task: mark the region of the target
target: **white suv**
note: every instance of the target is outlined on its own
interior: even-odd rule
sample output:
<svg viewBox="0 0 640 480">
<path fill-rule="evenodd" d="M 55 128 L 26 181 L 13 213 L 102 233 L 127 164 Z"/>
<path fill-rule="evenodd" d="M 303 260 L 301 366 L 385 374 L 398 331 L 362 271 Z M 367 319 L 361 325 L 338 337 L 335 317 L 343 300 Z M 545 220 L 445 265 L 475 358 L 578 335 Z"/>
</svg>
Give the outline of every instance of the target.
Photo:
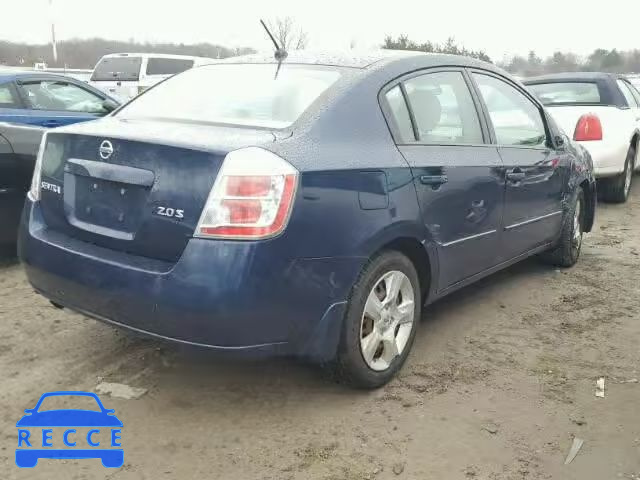
<svg viewBox="0 0 640 480">
<path fill-rule="evenodd" d="M 138 53 L 118 53 L 103 56 L 97 64 L 91 77 L 90 84 L 122 102 L 126 102 L 148 88 L 170 76 L 187 70 L 195 66 L 215 62 L 212 58 L 179 55 Z"/>
</svg>

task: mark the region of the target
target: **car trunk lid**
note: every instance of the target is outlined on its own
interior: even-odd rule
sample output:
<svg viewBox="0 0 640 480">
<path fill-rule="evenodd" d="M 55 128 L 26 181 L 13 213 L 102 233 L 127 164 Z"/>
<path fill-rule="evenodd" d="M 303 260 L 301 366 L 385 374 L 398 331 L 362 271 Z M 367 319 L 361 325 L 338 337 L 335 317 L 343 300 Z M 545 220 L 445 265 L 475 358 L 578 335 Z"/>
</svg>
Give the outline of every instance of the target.
<svg viewBox="0 0 640 480">
<path fill-rule="evenodd" d="M 49 136 L 48 152 L 43 161 L 41 200 L 43 217 L 48 227 L 78 239 L 111 249 L 168 261 L 176 261 L 193 234 L 205 202 L 226 154 L 236 148 L 273 142 L 274 136 L 264 131 L 159 122 L 126 122 L 113 119 L 106 120 L 52 132 Z"/>
</svg>

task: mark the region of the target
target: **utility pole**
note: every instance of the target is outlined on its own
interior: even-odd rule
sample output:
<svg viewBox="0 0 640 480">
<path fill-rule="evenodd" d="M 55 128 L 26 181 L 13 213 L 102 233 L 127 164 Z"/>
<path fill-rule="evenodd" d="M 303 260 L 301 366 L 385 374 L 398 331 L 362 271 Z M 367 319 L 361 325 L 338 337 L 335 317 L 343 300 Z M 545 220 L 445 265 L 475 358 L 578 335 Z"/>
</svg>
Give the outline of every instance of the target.
<svg viewBox="0 0 640 480">
<path fill-rule="evenodd" d="M 53 0 L 49 0 L 50 11 L 51 19 L 51 36 L 52 50 L 54 62 L 57 64 L 58 58 L 57 52 L 57 48 L 55 34 L 55 17 L 54 13 Z"/>
</svg>

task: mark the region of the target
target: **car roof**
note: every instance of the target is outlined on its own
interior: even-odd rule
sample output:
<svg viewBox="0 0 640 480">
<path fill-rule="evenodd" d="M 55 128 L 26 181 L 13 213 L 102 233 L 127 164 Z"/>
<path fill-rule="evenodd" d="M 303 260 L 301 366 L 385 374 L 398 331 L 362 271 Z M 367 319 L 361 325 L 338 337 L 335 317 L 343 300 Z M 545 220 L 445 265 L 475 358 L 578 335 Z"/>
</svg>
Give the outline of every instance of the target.
<svg viewBox="0 0 640 480">
<path fill-rule="evenodd" d="M 121 53 L 113 53 L 104 55 L 100 58 L 134 57 L 153 57 L 157 58 L 180 59 L 204 59 L 211 60 L 211 57 L 206 57 L 190 55 L 169 54 L 149 52 L 123 52 Z"/>
<path fill-rule="evenodd" d="M 362 69 L 379 68 L 409 59 L 422 64 L 421 68 L 426 68 L 441 65 L 477 66 L 482 65 L 485 69 L 488 64 L 465 56 L 430 53 L 415 51 L 378 49 L 360 51 L 356 50 L 332 51 L 291 51 L 282 63 L 289 64 L 302 64 L 332 66 Z M 265 63 L 274 64 L 278 63 L 273 52 L 267 52 L 227 58 L 214 63 L 245 63 L 258 64 Z"/>
<path fill-rule="evenodd" d="M 530 84 L 550 82 L 569 81 L 567 82 L 586 81 L 590 81 L 607 80 L 607 79 L 620 77 L 622 75 L 603 72 L 567 72 L 561 73 L 549 74 L 526 78 L 521 81 L 525 84 Z"/>
<path fill-rule="evenodd" d="M 60 75 L 62 74 L 56 74 L 34 70 L 10 70 L 6 71 L 0 70 L 0 82 L 10 81 L 19 79 L 25 77 L 36 77 L 43 78 L 45 77 L 53 79 L 67 80 L 78 81 L 78 80 L 70 76 Z"/>
</svg>

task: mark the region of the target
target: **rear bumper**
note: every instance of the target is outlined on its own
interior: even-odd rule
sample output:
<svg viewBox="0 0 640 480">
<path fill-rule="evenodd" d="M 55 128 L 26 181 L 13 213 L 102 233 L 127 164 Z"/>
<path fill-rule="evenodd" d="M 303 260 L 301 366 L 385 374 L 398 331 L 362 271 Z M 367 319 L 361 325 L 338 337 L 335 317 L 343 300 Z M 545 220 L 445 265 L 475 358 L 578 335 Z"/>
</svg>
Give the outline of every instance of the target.
<svg viewBox="0 0 640 480">
<path fill-rule="evenodd" d="M 335 353 L 347 296 L 364 262 L 360 257 L 290 259 L 277 247 L 277 239 L 263 242 L 231 242 L 191 239 L 178 262 L 173 264 L 118 252 L 89 244 L 47 229 L 42 221 L 38 204 L 27 201 L 20 230 L 19 252 L 30 282 L 36 290 L 54 302 L 110 323 L 168 340 L 230 352 L 266 354 L 293 354 L 325 361 Z"/>
<path fill-rule="evenodd" d="M 613 143 L 605 141 L 590 141 L 586 142 L 577 142 L 588 150 L 592 158 L 594 166 L 594 174 L 596 178 L 609 177 L 621 174 L 624 170 L 624 167 L 628 151 L 629 145 L 622 143 Z"/>
</svg>

